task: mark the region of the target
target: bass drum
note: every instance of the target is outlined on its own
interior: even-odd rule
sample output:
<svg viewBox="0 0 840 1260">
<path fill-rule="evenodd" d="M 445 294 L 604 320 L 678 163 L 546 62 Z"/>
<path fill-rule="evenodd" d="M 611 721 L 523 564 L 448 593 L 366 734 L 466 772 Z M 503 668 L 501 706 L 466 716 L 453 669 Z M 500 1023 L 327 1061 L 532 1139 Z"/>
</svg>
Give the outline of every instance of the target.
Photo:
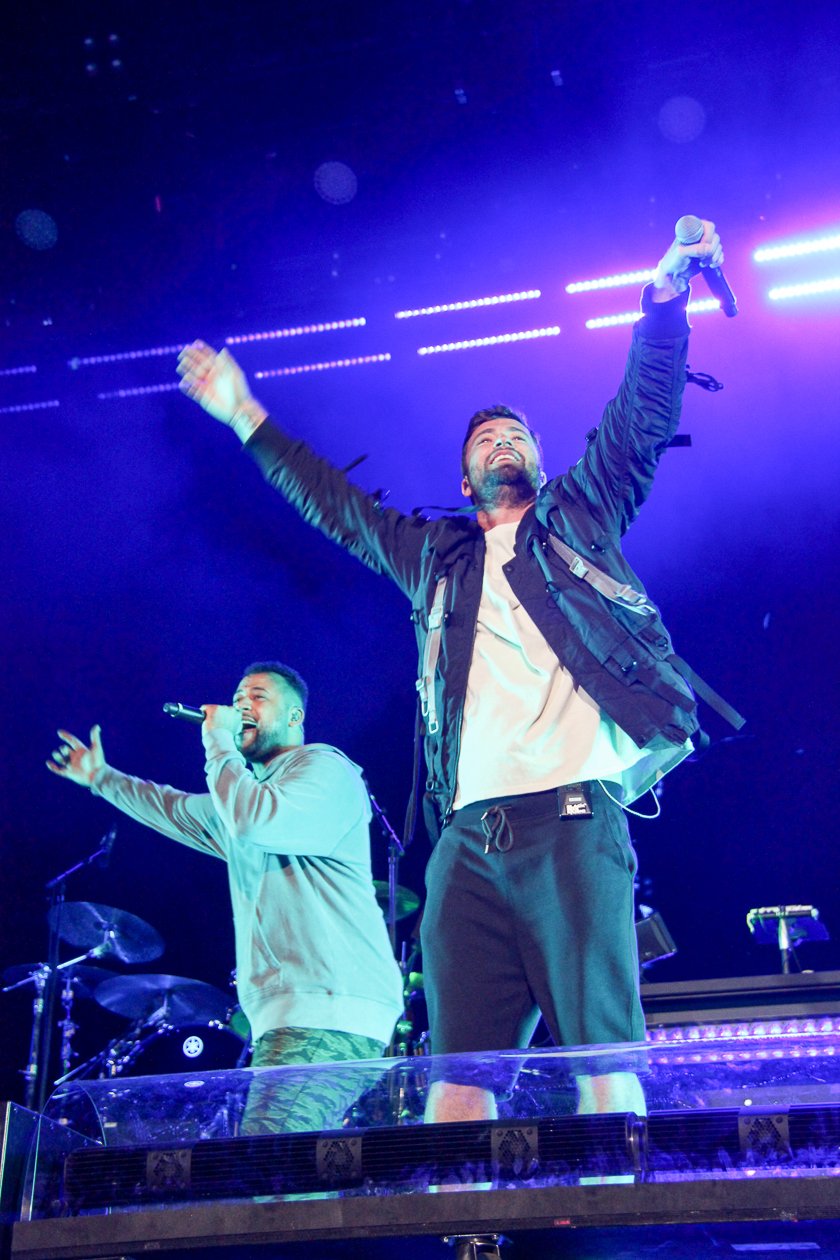
<svg viewBox="0 0 840 1260">
<path fill-rule="evenodd" d="M 161 1027 L 141 1038 L 134 1046 L 127 1062 L 119 1069 L 119 1075 L 136 1076 L 153 1076 L 198 1070 L 211 1071 L 246 1066 L 250 1055 L 250 1048 L 247 1042 L 228 1027 L 214 1021 L 207 1023 L 194 1023 Z"/>
</svg>

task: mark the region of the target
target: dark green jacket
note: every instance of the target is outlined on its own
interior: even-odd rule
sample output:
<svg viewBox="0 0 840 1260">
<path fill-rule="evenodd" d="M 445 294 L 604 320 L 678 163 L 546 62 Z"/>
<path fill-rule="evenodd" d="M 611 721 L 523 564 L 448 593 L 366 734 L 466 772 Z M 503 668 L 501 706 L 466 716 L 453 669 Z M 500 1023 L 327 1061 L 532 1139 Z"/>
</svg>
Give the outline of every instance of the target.
<svg viewBox="0 0 840 1260">
<path fill-rule="evenodd" d="M 513 591 L 577 682 L 638 745 L 656 754 L 657 772 L 646 774 L 643 762 L 633 798 L 691 750 L 686 741 L 698 728 L 694 695 L 671 663 L 672 643 L 656 611 L 642 616 L 616 606 L 571 573 L 546 544 L 548 528 L 614 578 L 644 590 L 622 554 L 619 541 L 649 493 L 659 458 L 677 429 L 684 385 L 688 331 L 684 297 L 657 306 L 644 292 L 644 316 L 634 328 L 624 379 L 615 398 L 606 406 L 599 427 L 589 434 L 585 455 L 568 472 L 548 482 L 517 528 L 515 557 L 504 568 Z M 373 569 L 390 577 L 411 600 L 421 659 L 438 579 L 446 575 L 445 616 L 434 686 L 440 731 L 425 735 L 427 789 L 444 819 L 450 811 L 455 790 L 460 730 L 482 584 L 485 545 L 483 531 L 473 519 L 452 516 L 433 521 L 384 508 L 306 446 L 266 421 L 245 445 L 269 482 L 310 522 Z M 549 589 L 533 549 L 540 548 L 553 574 Z"/>
</svg>

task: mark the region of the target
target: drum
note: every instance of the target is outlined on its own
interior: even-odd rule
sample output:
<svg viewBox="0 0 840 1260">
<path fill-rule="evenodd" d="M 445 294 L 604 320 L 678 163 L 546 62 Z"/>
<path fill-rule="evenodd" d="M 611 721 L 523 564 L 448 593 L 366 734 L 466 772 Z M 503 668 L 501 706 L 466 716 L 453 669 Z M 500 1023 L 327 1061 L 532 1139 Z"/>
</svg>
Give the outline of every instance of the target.
<svg viewBox="0 0 840 1260">
<path fill-rule="evenodd" d="M 192 1023 L 158 1028 L 139 1039 L 124 1057 L 116 1074 L 131 1076 L 152 1076 L 184 1072 L 228 1069 L 246 1065 L 249 1053 L 248 1043 L 228 1027 L 215 1021 L 204 1023 Z"/>
</svg>

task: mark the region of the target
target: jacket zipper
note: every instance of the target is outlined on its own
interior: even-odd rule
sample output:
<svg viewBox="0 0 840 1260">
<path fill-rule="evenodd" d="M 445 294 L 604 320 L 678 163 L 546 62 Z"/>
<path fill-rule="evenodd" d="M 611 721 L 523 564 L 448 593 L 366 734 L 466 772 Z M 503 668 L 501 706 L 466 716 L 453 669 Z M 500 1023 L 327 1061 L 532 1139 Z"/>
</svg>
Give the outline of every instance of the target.
<svg viewBox="0 0 840 1260">
<path fill-rule="evenodd" d="M 457 790 L 457 773 L 460 756 L 461 734 L 466 698 L 466 683 L 457 718 L 457 725 L 455 747 L 454 770 L 451 787 L 445 811 L 442 818 L 442 826 L 446 826 L 453 812 L 452 808 Z M 469 664 L 472 662 L 477 631 L 477 625 L 481 596 L 480 591 L 478 603 L 476 607 L 469 657 Z M 486 545 L 482 537 L 481 541 L 485 546 L 485 550 L 482 557 L 482 590 L 483 586 L 484 559 L 486 558 Z M 469 665 L 468 663 L 467 677 L 467 685 L 469 676 Z"/>
</svg>

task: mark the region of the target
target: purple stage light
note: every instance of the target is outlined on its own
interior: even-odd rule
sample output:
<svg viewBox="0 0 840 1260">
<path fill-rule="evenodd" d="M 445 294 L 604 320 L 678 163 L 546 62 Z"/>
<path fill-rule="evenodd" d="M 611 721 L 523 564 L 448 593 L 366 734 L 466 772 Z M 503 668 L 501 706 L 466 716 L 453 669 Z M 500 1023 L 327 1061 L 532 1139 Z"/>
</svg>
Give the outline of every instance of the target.
<svg viewBox="0 0 840 1260">
<path fill-rule="evenodd" d="M 840 250 L 840 233 L 815 238 L 796 240 L 783 244 L 772 246 L 763 246 L 756 249 L 753 254 L 754 261 L 761 263 L 802 257 L 810 255 Z"/>
<path fill-rule="evenodd" d="M 585 328 L 592 330 L 606 328 L 635 323 L 641 318 L 641 311 L 632 311 L 609 316 L 591 318 L 585 322 Z M 700 314 L 720 310 L 720 302 L 716 299 L 710 298 L 688 303 L 687 310 L 689 314 Z"/>
<path fill-rule="evenodd" d="M 613 327 L 635 323 L 641 318 L 641 311 L 632 311 L 609 316 L 595 317 L 590 319 L 585 322 L 586 329 L 597 329 Z"/>
<path fill-rule="evenodd" d="M 772 301 L 776 301 L 809 296 L 815 296 L 840 292 L 840 275 L 819 280 L 774 287 L 768 291 L 768 296 Z"/>
<path fill-rule="evenodd" d="M 391 360 L 390 352 L 329 361 L 317 362 L 274 369 L 258 371 L 253 374 L 256 379 L 263 379 L 349 367 L 374 363 L 387 362 Z"/>
<path fill-rule="evenodd" d="M 840 1033 L 840 1017 L 823 1017 L 818 1021 L 812 1018 L 796 1017 L 780 1021 L 760 1020 L 727 1024 L 708 1024 L 701 1027 L 666 1027 L 647 1030 L 647 1040 L 654 1044 L 679 1044 L 684 1041 L 730 1041 L 737 1040 L 743 1043 L 755 1041 L 762 1043 L 769 1040 L 822 1038 Z M 837 1049 L 835 1045 L 822 1046 L 813 1043 L 807 1050 L 808 1054 L 834 1055 Z M 765 1046 L 758 1051 L 759 1057 L 778 1057 L 785 1052 L 777 1048 L 769 1050 Z M 790 1052 L 794 1056 L 800 1053 L 795 1049 Z"/>
<path fill-rule="evenodd" d="M 546 337 L 560 335 L 560 326 L 553 326 L 525 331 L 478 338 L 436 345 L 419 347 L 416 351 L 418 355 L 426 355 L 477 348 L 523 341 Z"/>
<path fill-rule="evenodd" d="M 363 316 L 353 318 L 266 331 L 230 336 L 225 338 L 225 345 L 233 345 L 312 334 L 366 326 L 366 320 Z"/>
<path fill-rule="evenodd" d="M 178 344 L 130 351 L 112 354 L 71 358 L 68 362 L 68 366 L 74 370 L 84 366 L 97 366 L 117 362 L 173 355 L 178 354 L 184 348 L 184 344 Z"/>
<path fill-rule="evenodd" d="M 26 365 L 17 367 L 0 370 L 0 377 L 6 377 L 36 373 L 37 369 L 36 365 Z"/>
<path fill-rule="evenodd" d="M 565 291 L 570 294 L 602 290 L 646 283 L 653 279 L 654 273 L 653 269 L 645 269 L 611 275 L 604 277 L 571 283 L 565 286 Z"/>
<path fill-rule="evenodd" d="M 394 313 L 396 319 L 404 319 L 441 313 L 458 311 L 513 302 L 537 299 L 541 297 L 541 291 L 537 289 L 442 304 L 423 308 L 401 310 Z"/>
</svg>

